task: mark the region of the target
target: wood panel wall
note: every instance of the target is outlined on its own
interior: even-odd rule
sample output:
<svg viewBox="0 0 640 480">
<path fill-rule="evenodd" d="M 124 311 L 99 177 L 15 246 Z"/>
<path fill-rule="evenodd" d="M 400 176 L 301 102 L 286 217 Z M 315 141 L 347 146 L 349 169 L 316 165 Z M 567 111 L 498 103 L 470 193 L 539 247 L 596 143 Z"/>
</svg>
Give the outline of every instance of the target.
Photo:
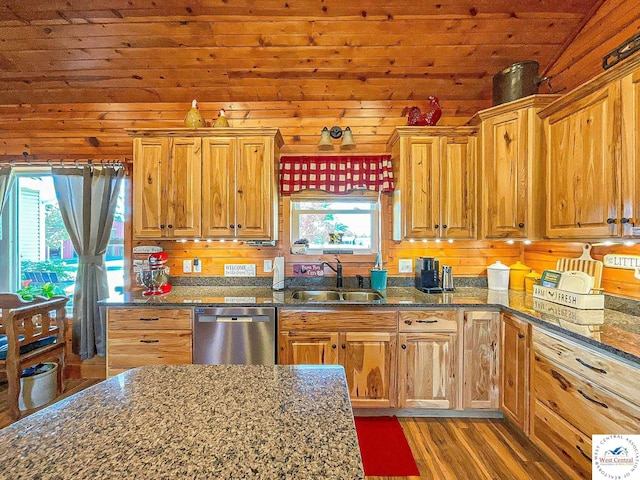
<svg viewBox="0 0 640 480">
<path fill-rule="evenodd" d="M 555 89 L 564 88 L 570 90 L 589 80 L 604 71 L 602 67 L 602 58 L 611 51 L 634 35 L 640 32 L 640 7 L 637 0 L 606 0 L 599 3 L 599 7 L 567 47 L 563 49 L 557 59 L 545 70 L 544 74 L 553 76 L 552 83 Z"/>
</svg>

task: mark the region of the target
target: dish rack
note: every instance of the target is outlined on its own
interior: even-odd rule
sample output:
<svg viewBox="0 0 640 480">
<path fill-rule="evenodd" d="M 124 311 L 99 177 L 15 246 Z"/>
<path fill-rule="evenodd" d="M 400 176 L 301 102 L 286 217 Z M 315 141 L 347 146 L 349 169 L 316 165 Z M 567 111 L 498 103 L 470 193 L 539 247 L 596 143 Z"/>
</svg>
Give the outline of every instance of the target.
<svg viewBox="0 0 640 480">
<path fill-rule="evenodd" d="M 533 285 L 533 297 L 537 298 L 573 308 L 591 310 L 604 309 L 604 296 L 602 293 L 592 294 L 583 294 L 566 291 L 555 288 L 551 288 L 540 285 Z"/>
</svg>

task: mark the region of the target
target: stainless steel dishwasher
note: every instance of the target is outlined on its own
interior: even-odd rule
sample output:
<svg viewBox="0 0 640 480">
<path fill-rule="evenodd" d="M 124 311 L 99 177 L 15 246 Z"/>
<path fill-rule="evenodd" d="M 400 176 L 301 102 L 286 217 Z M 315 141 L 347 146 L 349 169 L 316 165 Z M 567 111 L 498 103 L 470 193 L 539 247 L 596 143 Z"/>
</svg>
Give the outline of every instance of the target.
<svg viewBox="0 0 640 480">
<path fill-rule="evenodd" d="M 275 364 L 276 352 L 276 309 L 272 307 L 198 307 L 194 309 L 193 358 L 193 364 L 249 364 L 271 365 Z"/>
</svg>

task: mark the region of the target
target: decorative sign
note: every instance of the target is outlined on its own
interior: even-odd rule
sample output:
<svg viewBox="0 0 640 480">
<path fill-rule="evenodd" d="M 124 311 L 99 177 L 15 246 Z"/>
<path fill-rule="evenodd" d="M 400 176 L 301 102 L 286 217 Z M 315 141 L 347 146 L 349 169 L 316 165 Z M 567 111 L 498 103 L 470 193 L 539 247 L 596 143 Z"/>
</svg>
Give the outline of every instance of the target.
<svg viewBox="0 0 640 480">
<path fill-rule="evenodd" d="M 224 297 L 224 302 L 227 303 L 256 303 L 256 297 Z"/>
<path fill-rule="evenodd" d="M 544 314 L 548 314 L 570 322 L 582 325 L 600 325 L 604 323 L 604 310 L 590 310 L 578 309 L 571 307 L 554 303 L 537 298 L 534 298 L 533 303 L 533 308 L 537 311 Z"/>
<path fill-rule="evenodd" d="M 293 275 L 299 277 L 314 276 L 324 276 L 324 270 L 321 263 L 293 263 Z"/>
<path fill-rule="evenodd" d="M 614 254 L 607 254 L 603 256 L 604 265 L 605 267 L 622 269 L 626 269 L 633 270 L 640 267 L 640 256 L 636 255 Z"/>
<path fill-rule="evenodd" d="M 256 277 L 256 264 L 224 264 L 224 277 Z"/>
<path fill-rule="evenodd" d="M 562 305 L 580 309 L 595 310 L 600 309 L 604 309 L 604 295 L 598 294 L 582 294 L 565 291 L 554 288 L 550 288 L 540 285 L 533 285 L 533 294 L 534 298 L 538 298 Z"/>
</svg>

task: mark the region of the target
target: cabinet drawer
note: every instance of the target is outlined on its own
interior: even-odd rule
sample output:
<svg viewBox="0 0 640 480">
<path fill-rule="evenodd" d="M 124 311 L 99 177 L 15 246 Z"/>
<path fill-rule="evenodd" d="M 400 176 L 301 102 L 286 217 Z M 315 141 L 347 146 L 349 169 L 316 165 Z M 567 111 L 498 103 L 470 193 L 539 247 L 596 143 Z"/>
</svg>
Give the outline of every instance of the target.
<svg viewBox="0 0 640 480">
<path fill-rule="evenodd" d="M 534 414 L 531 427 L 531 438 L 538 447 L 553 458 L 571 479 L 591 479 L 592 466 L 591 461 L 591 440 L 572 427 L 538 401 L 534 401 Z"/>
<path fill-rule="evenodd" d="M 416 332 L 458 332 L 458 310 L 453 310 L 435 311 L 426 310 L 418 311 L 399 311 L 399 332 L 407 333 Z"/>
<path fill-rule="evenodd" d="M 151 329 L 155 330 L 166 329 L 180 329 L 191 330 L 191 309 L 185 308 L 169 308 L 165 309 L 155 308 L 108 308 L 108 327 L 110 330 L 119 329 L 133 329 L 138 330 Z"/>
<path fill-rule="evenodd" d="M 625 434 L 640 433 L 640 408 L 628 402 L 624 399 L 574 375 L 568 370 L 555 365 L 542 356 L 536 356 L 534 363 L 534 392 L 535 398 L 575 427 L 588 437 L 594 434 Z"/>
<path fill-rule="evenodd" d="M 563 366 L 579 374 L 586 379 L 608 389 L 637 405 L 640 398 L 640 383 L 628 381 L 640 375 L 640 369 L 600 353 L 559 337 L 544 333 L 537 328 L 533 328 L 533 343 L 536 355 L 540 354 Z"/>
<path fill-rule="evenodd" d="M 110 331 L 108 337 L 108 343 L 107 360 L 109 369 L 114 368 L 129 368 L 146 365 L 169 364 L 190 364 L 192 360 L 192 337 L 190 331 L 180 330 L 164 330 L 160 331 L 140 330 L 121 330 L 117 331 Z"/>
<path fill-rule="evenodd" d="M 280 310 L 278 314 L 278 322 L 280 331 L 287 331 L 291 330 L 304 331 L 380 331 L 395 332 L 397 327 L 397 310 L 358 310 L 354 309 L 344 310 L 322 310 L 318 309 L 301 311 L 297 310 Z"/>
</svg>

